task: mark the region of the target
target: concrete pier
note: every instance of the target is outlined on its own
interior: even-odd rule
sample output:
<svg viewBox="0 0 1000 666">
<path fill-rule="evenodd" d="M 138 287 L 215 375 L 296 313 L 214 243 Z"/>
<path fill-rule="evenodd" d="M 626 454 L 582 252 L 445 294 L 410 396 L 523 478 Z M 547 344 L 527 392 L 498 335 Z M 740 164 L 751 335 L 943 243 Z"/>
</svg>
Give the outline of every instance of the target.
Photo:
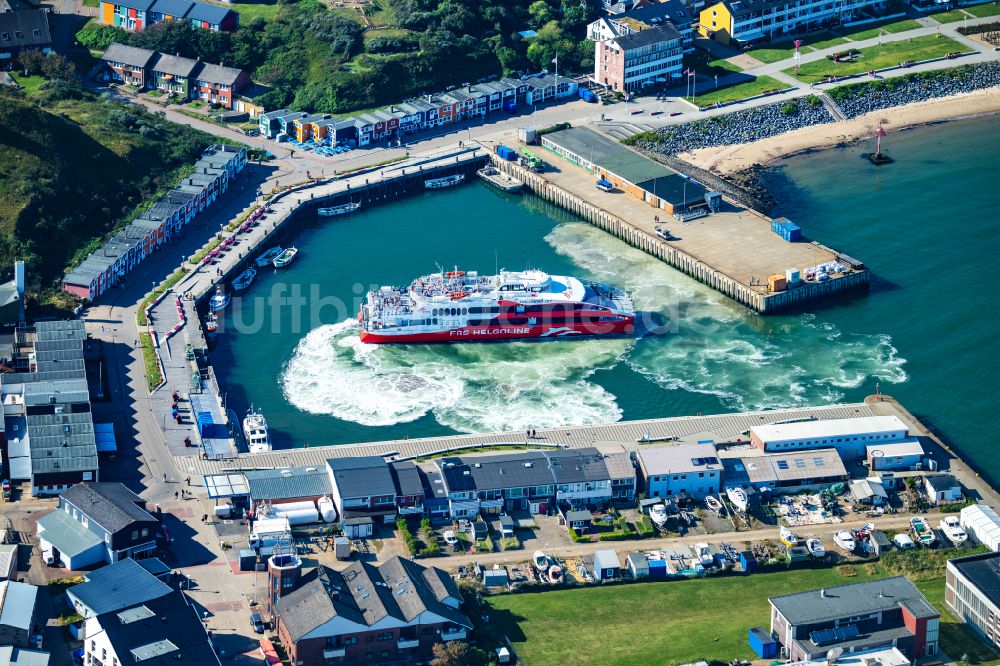
<svg viewBox="0 0 1000 666">
<path fill-rule="evenodd" d="M 804 304 L 847 292 L 868 288 L 869 272 L 856 262 L 815 241 L 787 243 L 771 231 L 769 218 L 725 200 L 721 212 L 685 223 L 675 219 L 664 210 L 623 192 L 607 193 L 595 189 L 596 176 L 586 169 L 551 152 L 537 149 L 550 168 L 541 173 L 532 172 L 491 152 L 490 157 L 495 167 L 522 181 L 536 195 L 568 210 L 601 229 L 760 313 L 769 314 L 798 307 Z M 788 268 L 799 269 L 835 261 L 849 264 L 849 270 L 821 282 L 802 282 L 785 290 L 769 292 L 767 278 L 773 274 L 783 275 Z M 671 240 L 665 240 L 656 235 L 654 215 L 672 234 Z"/>
</svg>

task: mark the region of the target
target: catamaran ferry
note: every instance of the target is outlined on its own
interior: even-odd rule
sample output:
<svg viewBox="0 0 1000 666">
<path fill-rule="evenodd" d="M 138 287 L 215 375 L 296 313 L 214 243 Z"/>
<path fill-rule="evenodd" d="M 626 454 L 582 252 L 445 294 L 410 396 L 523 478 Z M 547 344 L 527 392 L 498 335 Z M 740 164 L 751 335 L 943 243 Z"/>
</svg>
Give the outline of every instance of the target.
<svg viewBox="0 0 1000 666">
<path fill-rule="evenodd" d="M 515 272 L 501 271 L 499 275 L 484 276 L 455 269 L 420 277 L 404 288 L 385 286 L 368 293 L 359 313 L 362 343 L 403 343 L 454 342 L 606 335 L 628 335 L 634 332 L 635 309 L 631 297 L 624 291 L 612 286 L 565 276 L 554 276 L 538 270 Z"/>
</svg>

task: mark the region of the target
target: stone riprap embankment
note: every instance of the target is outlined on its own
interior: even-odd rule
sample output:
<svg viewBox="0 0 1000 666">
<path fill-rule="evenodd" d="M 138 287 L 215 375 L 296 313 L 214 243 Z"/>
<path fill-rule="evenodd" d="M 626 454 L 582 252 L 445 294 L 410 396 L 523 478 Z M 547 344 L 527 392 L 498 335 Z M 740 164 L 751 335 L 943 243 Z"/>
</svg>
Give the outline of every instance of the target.
<svg viewBox="0 0 1000 666">
<path fill-rule="evenodd" d="M 834 88 L 828 92 L 848 118 L 853 118 L 870 112 L 993 87 L 1000 86 L 1000 63 L 990 62 L 970 65 L 947 70 L 914 74 L 909 76 L 861 83 Z"/>
<path fill-rule="evenodd" d="M 810 96 L 805 98 L 766 105 L 683 124 L 665 127 L 657 131 L 658 139 L 640 134 L 633 143 L 640 147 L 670 154 L 676 154 L 696 149 L 756 141 L 804 127 L 829 122 L 833 119 L 817 97 Z"/>
</svg>

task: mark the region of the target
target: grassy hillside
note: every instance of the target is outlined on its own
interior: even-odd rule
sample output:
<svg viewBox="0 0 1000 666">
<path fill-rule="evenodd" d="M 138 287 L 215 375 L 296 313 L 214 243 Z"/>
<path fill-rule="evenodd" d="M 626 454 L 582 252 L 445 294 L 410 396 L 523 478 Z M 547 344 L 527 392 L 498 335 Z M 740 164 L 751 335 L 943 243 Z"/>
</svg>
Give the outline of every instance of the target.
<svg viewBox="0 0 1000 666">
<path fill-rule="evenodd" d="M 0 92 L 0 277 L 7 276 L 16 257 L 27 261 L 32 291 L 42 291 L 52 286 L 75 258 L 80 259 L 134 213 L 134 209 L 159 191 L 168 189 L 213 140 L 209 135 L 169 122 L 142 109 L 107 100 L 74 89 L 56 94 L 44 88 L 36 92 Z"/>
</svg>

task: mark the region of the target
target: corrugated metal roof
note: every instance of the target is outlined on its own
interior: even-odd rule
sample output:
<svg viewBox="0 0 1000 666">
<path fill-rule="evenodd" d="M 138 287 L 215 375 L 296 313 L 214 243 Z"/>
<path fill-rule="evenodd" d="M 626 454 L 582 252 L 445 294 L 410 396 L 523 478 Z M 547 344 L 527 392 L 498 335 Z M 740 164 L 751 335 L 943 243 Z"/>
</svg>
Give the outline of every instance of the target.
<svg viewBox="0 0 1000 666">
<path fill-rule="evenodd" d="M 37 598 L 38 588 L 32 585 L 13 581 L 1 581 L 0 586 L 0 625 L 14 627 L 31 632 L 31 624 Z"/>
<path fill-rule="evenodd" d="M 101 544 L 102 540 L 95 534 L 70 517 L 64 510 L 58 509 L 38 519 L 38 525 L 44 529 L 40 537 L 54 546 L 63 554 L 71 558 L 84 552 L 89 549 Z"/>
<path fill-rule="evenodd" d="M 330 494 L 332 490 L 326 468 L 321 467 L 297 467 L 258 471 L 249 471 L 244 474 L 252 500 L 265 500 L 288 499 L 304 497 L 318 497 Z"/>
</svg>

